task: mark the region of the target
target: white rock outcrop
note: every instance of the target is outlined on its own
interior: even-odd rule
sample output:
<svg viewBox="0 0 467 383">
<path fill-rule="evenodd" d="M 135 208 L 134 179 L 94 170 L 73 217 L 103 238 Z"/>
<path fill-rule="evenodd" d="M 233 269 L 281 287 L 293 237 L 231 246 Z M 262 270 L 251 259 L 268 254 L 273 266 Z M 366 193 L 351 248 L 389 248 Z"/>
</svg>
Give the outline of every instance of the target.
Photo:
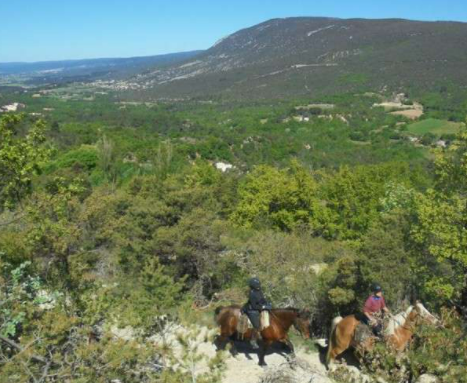
<svg viewBox="0 0 467 383">
<path fill-rule="evenodd" d="M 433 375 L 429 374 L 424 374 L 420 376 L 419 377 L 416 382 L 417 383 L 438 383 L 439 381 L 437 377 Z"/>
</svg>

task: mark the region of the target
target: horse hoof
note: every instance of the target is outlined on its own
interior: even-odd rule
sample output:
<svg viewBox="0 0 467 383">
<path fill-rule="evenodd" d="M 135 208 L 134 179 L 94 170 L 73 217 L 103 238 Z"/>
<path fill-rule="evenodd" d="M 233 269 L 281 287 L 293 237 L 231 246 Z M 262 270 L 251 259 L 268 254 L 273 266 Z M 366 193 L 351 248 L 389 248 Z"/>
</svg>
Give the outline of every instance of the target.
<svg viewBox="0 0 467 383">
<path fill-rule="evenodd" d="M 296 358 L 294 357 L 292 358 L 286 358 L 286 360 L 289 366 L 292 370 L 294 370 L 296 366 Z"/>
</svg>

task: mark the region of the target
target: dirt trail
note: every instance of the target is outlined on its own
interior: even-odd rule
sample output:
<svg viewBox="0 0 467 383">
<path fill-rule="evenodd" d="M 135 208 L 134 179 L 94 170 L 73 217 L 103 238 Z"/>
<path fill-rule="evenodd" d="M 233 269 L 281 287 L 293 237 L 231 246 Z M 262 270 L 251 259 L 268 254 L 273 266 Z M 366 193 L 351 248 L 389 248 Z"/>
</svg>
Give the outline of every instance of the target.
<svg viewBox="0 0 467 383">
<path fill-rule="evenodd" d="M 320 362 L 318 353 L 307 353 L 299 348 L 296 352 L 296 361 L 289 363 L 285 357 L 277 353 L 269 354 L 266 358 L 268 366 L 264 368 L 258 365 L 258 358 L 256 354 L 251 354 L 251 361 L 244 354 L 240 354 L 236 357 L 229 356 L 226 362 L 227 368 L 222 383 L 257 383 L 279 371 L 290 374 L 292 374 L 291 365 L 297 371 L 293 374 L 297 381 L 323 383 L 330 381 L 326 376 L 326 371 L 324 367 Z M 294 367 L 298 364 L 298 368 Z"/>
<path fill-rule="evenodd" d="M 297 347 L 296 354 L 296 358 L 291 361 L 286 358 L 286 354 L 281 354 L 277 352 L 269 353 L 266 357 L 267 367 L 259 367 L 257 354 L 246 345 L 238 343 L 237 347 L 239 354 L 235 357 L 225 352 L 226 359 L 225 360 L 226 368 L 222 383 L 259 383 L 268 382 L 273 375 L 282 374 L 286 374 L 292 377 L 292 381 L 299 383 L 328 383 L 332 381 L 326 375 L 326 370 L 320 361 L 319 352 L 307 352 L 303 349 Z M 205 327 L 200 327 L 197 343 L 197 351 L 209 358 L 213 358 L 216 354 L 216 348 L 212 341 L 206 341 L 207 338 L 212 338 L 213 334 L 217 334 L 217 330 L 210 330 Z M 207 362 L 203 361 L 197 368 L 197 373 L 201 373 L 207 370 Z M 183 328 L 179 328 L 178 332 L 183 331 Z"/>
</svg>

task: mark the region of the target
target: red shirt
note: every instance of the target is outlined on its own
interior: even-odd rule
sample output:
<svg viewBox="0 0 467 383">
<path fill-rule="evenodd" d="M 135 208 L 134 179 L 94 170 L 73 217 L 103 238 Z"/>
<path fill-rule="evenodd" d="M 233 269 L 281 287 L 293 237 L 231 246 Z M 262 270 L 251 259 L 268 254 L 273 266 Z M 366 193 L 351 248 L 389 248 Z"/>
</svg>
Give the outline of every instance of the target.
<svg viewBox="0 0 467 383">
<path fill-rule="evenodd" d="M 372 295 L 366 300 L 363 311 L 372 314 L 380 311 L 387 306 L 385 302 L 384 297 L 377 297 L 373 295 Z"/>
</svg>

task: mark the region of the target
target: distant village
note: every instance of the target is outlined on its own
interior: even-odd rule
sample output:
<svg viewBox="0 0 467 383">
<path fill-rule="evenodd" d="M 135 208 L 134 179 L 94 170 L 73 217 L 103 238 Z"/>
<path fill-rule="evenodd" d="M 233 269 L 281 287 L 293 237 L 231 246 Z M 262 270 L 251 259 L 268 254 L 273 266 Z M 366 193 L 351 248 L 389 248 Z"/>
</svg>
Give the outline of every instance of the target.
<svg viewBox="0 0 467 383">
<path fill-rule="evenodd" d="M 16 112 L 20 109 L 25 107 L 25 105 L 20 103 L 15 102 L 15 103 L 10 104 L 8 105 L 0 106 L 0 113 L 11 112 Z"/>
</svg>

